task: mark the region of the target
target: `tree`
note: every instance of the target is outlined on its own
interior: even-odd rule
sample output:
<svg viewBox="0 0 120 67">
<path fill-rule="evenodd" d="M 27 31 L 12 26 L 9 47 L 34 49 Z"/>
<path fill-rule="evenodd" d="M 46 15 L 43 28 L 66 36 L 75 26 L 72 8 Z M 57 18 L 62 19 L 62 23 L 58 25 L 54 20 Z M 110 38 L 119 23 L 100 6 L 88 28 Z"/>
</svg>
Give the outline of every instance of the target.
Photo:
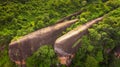
<svg viewBox="0 0 120 67">
<path fill-rule="evenodd" d="M 85 63 L 85 67 L 99 67 L 97 60 L 93 57 L 88 55 Z"/>
</svg>

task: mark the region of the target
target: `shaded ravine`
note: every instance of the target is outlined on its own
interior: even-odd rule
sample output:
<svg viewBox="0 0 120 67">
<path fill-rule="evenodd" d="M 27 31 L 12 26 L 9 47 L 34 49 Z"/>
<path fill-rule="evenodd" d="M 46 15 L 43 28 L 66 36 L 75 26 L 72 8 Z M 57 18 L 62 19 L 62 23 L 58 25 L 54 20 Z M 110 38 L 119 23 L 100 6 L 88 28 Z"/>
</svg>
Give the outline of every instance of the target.
<svg viewBox="0 0 120 67">
<path fill-rule="evenodd" d="M 74 19 L 74 20 L 67 21 L 53 25 L 42 29 L 38 30 L 23 37 L 17 41 L 11 42 L 9 45 L 9 55 L 11 60 L 17 64 L 24 65 L 25 65 L 25 59 L 30 56 L 41 46 L 47 44 L 54 44 L 55 40 L 57 39 L 60 34 L 62 34 L 63 31 L 72 24 L 76 22 L 77 20 L 78 22 L 78 19 Z M 23 67 L 25 66 L 20 66 Z"/>
<path fill-rule="evenodd" d="M 59 61 L 60 59 L 61 64 L 70 65 L 71 60 L 73 57 L 75 53 L 76 53 L 79 48 L 81 44 L 81 42 L 80 38 L 85 34 L 86 34 L 87 30 L 94 24 L 102 20 L 103 18 L 104 17 L 101 17 L 97 18 L 88 22 L 85 24 L 74 29 L 66 34 L 62 36 L 57 39 L 54 45 L 54 49 L 58 56 Z"/>
</svg>

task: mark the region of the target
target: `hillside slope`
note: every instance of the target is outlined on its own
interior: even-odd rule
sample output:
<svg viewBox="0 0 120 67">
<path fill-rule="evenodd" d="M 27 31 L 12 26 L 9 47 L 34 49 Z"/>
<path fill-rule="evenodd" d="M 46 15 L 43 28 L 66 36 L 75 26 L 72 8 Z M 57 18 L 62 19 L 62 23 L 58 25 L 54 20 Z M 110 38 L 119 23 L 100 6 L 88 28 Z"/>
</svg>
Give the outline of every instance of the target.
<svg viewBox="0 0 120 67">
<path fill-rule="evenodd" d="M 112 50 L 115 46 L 120 45 L 120 0 L 65 0 L 67 1 L 61 0 L 14 0 L 9 1 L 7 0 L 3 1 L 1 0 L 0 3 L 0 61 L 0 67 L 18 67 L 9 59 L 8 52 L 8 44 L 12 41 L 14 41 L 25 35 L 29 33 L 37 30 L 47 26 L 55 24 L 58 20 L 75 12 L 81 10 L 87 10 L 82 13 L 83 14 L 76 16 L 78 17 L 72 17 L 74 20 L 74 18 L 78 18 L 79 20 L 78 22 L 74 24 L 65 31 L 62 33 L 64 34 L 76 27 L 87 22 L 88 21 L 101 16 L 103 15 L 107 15 L 106 16 L 100 23 L 96 24 L 91 28 L 89 30 L 89 34 L 83 37 L 82 40 L 83 43 L 82 46 L 77 53 L 76 56 L 73 61 L 71 66 L 74 67 L 119 67 L 120 61 L 120 59 L 116 58 L 113 54 L 109 54 L 109 50 Z M 27 66 L 30 67 L 42 67 L 59 66 L 59 63 L 55 54 L 52 47 L 50 46 L 44 46 L 41 48 L 36 52 L 31 57 L 27 59 Z"/>
</svg>

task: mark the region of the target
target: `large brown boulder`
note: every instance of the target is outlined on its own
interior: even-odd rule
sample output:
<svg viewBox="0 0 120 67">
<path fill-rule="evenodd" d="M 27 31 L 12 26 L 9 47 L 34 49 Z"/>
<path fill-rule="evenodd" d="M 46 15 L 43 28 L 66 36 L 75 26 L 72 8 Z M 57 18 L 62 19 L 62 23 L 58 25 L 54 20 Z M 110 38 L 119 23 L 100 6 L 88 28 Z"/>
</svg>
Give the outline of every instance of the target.
<svg viewBox="0 0 120 67">
<path fill-rule="evenodd" d="M 59 35 L 61 35 L 64 30 L 66 30 L 67 26 L 68 28 L 69 26 L 77 21 L 78 21 L 78 19 L 74 19 L 74 20 L 67 21 L 60 23 L 50 26 L 46 27 L 47 28 L 43 28 L 39 30 L 38 30 L 27 35 L 16 41 L 10 43 L 9 46 L 9 55 L 11 60 L 18 64 L 25 64 L 25 59 L 33 54 L 40 46 L 48 44 L 54 44 L 55 41 Z"/>
<path fill-rule="evenodd" d="M 80 38 L 85 34 L 86 34 L 87 30 L 94 24 L 102 20 L 103 18 L 104 17 L 100 17 L 98 18 L 88 22 L 85 24 L 76 28 L 64 35 L 58 38 L 55 42 L 54 49 L 56 53 L 57 53 L 60 60 L 62 64 L 64 64 L 69 65 L 71 60 L 72 59 L 74 55 L 77 51 L 79 48 L 81 44 L 81 42 Z"/>
</svg>

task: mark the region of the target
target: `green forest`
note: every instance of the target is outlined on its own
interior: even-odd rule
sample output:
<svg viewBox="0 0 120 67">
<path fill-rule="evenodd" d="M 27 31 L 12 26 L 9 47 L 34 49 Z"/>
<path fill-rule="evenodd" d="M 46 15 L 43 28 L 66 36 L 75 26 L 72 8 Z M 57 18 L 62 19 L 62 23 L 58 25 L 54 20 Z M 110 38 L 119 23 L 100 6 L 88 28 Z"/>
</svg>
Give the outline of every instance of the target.
<svg viewBox="0 0 120 67">
<path fill-rule="evenodd" d="M 84 35 L 81 40 L 82 40 L 82 44 L 72 60 L 70 67 L 120 67 L 120 58 L 116 57 L 113 52 L 112 50 L 116 47 L 120 45 L 120 0 L 0 0 L 0 67 L 20 67 L 14 63 L 10 58 L 8 53 L 9 49 L 9 43 L 14 41 L 17 40 L 23 36 L 42 28 L 44 28 L 53 25 L 57 23 L 57 21 L 78 11 L 83 10 L 83 11 L 80 15 L 74 16 L 73 15 L 72 19 L 76 18 L 79 19 L 78 21 L 66 29 L 66 31 L 63 31 L 62 34 L 65 34 L 71 30 L 89 21 L 104 15 L 104 19 L 97 24 L 95 24 L 90 28 L 88 30 L 88 34 Z M 60 65 L 57 56 L 54 51 L 54 47 L 53 49 L 52 46 L 45 46 L 47 45 L 40 47 L 34 54 L 26 59 L 26 66 L 29 67 L 67 67 L 64 65 Z"/>
</svg>

